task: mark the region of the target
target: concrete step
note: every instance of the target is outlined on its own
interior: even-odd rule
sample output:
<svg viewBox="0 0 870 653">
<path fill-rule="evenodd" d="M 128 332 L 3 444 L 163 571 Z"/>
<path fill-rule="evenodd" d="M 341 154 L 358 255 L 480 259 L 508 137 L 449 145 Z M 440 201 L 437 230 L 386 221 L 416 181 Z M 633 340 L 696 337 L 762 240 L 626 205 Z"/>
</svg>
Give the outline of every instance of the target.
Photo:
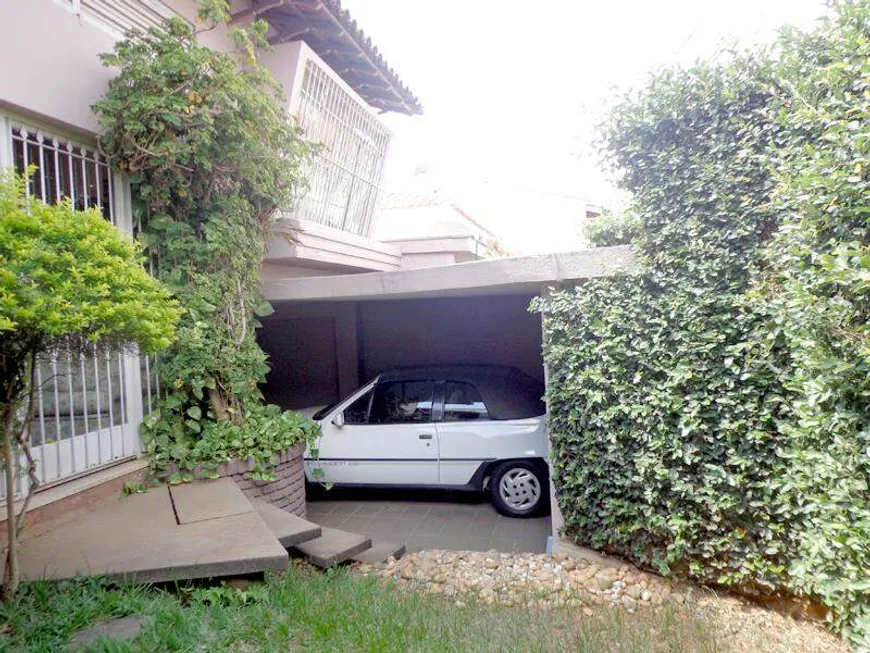
<svg viewBox="0 0 870 653">
<path fill-rule="evenodd" d="M 296 545 L 321 537 L 322 533 L 321 527 L 262 500 L 251 500 L 252 505 L 262 520 L 284 547 L 288 549 Z"/>
<path fill-rule="evenodd" d="M 391 542 L 376 541 L 372 543 L 370 548 L 352 556 L 351 560 L 367 564 L 371 564 L 384 563 L 390 556 L 397 560 L 404 555 L 406 548 L 404 544 L 399 544 Z"/>
<path fill-rule="evenodd" d="M 306 557 L 311 563 L 322 568 L 328 568 L 346 561 L 371 547 L 371 539 L 366 536 L 330 528 L 323 527 L 321 536 L 295 546 L 294 550 Z"/>
</svg>

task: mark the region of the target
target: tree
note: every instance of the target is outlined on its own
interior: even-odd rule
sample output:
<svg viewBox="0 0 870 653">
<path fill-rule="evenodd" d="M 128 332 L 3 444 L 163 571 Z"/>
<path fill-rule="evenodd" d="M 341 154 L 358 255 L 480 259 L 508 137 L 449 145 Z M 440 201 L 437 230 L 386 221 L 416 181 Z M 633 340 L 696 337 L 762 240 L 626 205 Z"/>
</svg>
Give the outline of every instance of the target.
<svg viewBox="0 0 870 653">
<path fill-rule="evenodd" d="M 140 251 L 130 238 L 103 218 L 97 210 L 76 211 L 68 200 L 52 207 L 25 195 L 26 179 L 4 171 L 0 174 L 0 417 L 7 500 L 7 549 L 4 578 L 4 596 L 11 599 L 19 583 L 17 536 L 32 492 L 38 483 L 29 446 L 35 392 L 34 376 L 40 355 L 60 347 L 83 348 L 99 343 L 116 349 L 136 345 L 146 354 L 169 346 L 180 310 L 164 286 L 146 271 Z M 30 488 L 16 513 L 14 497 L 16 468 L 20 457 L 25 456 Z"/>
</svg>

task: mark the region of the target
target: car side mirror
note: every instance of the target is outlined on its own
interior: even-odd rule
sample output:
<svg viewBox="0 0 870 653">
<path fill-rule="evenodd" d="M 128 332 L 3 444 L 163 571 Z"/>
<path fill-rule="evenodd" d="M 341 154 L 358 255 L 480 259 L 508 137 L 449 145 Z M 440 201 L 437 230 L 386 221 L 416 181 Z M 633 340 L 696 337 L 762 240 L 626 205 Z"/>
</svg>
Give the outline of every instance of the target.
<svg viewBox="0 0 870 653">
<path fill-rule="evenodd" d="M 345 423 L 344 413 L 340 412 L 331 420 L 332 424 L 339 428 L 343 427 Z"/>
</svg>

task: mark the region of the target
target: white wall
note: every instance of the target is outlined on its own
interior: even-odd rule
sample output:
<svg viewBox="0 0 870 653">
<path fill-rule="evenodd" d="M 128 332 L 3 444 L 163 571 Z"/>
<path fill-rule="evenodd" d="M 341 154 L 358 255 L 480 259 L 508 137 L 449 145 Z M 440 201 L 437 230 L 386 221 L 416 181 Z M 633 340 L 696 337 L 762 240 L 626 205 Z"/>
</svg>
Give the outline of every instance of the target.
<svg viewBox="0 0 870 653">
<path fill-rule="evenodd" d="M 0 79 L 0 103 L 12 108 L 77 131 L 92 134 L 98 131 L 97 121 L 90 107 L 102 97 L 109 81 L 117 72 L 102 65 L 97 55 L 112 50 L 116 37 L 67 10 L 51 0 L 1 0 L 0 5 L 0 24 L 2 31 L 0 42 L 0 61 L 2 68 Z M 201 40 L 208 46 L 227 51 L 233 48 L 223 27 L 203 34 Z M 169 0 L 165 3 L 186 18 L 192 19 L 195 13 L 195 0 Z"/>
</svg>

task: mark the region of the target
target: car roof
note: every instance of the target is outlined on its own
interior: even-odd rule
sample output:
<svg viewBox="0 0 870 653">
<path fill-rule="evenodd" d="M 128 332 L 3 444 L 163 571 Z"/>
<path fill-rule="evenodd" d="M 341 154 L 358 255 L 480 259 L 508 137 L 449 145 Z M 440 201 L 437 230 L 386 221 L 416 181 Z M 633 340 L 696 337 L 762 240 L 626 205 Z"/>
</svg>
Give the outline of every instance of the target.
<svg viewBox="0 0 870 653">
<path fill-rule="evenodd" d="M 493 365 L 467 365 L 429 366 L 412 367 L 394 370 L 380 374 L 377 378 L 377 382 L 409 381 L 426 379 L 470 382 L 475 385 L 481 394 L 491 419 L 517 419 L 540 416 L 546 412 L 542 399 L 544 391 L 543 384 L 516 368 L 507 366 Z"/>
</svg>

